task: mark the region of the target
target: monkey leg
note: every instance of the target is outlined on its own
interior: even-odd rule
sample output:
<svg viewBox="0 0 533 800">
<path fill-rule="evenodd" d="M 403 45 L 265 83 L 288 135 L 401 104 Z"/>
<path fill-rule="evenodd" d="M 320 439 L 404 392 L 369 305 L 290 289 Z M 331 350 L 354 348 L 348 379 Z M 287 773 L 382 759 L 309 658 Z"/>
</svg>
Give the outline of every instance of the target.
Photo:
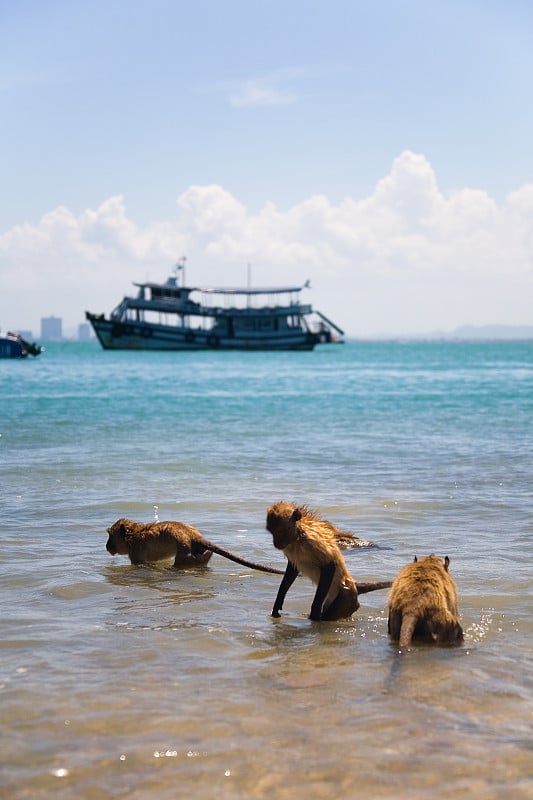
<svg viewBox="0 0 533 800">
<path fill-rule="evenodd" d="M 330 589 L 335 573 L 336 566 L 333 561 L 320 568 L 320 577 L 311 609 L 309 617 L 311 620 L 318 621 L 322 619 L 322 607 Z"/>
<path fill-rule="evenodd" d="M 436 642 L 440 644 L 449 644 L 456 645 L 461 643 L 464 638 L 462 629 L 460 624 L 454 620 L 441 620 L 430 617 L 424 621 L 421 638 L 429 642 Z M 418 629 L 415 629 L 415 636 L 418 636 Z"/>
<path fill-rule="evenodd" d="M 194 564 L 203 565 L 207 564 L 213 553 L 202 541 L 198 541 L 192 540 L 190 546 L 190 550 L 186 547 L 182 553 L 178 548 L 175 561 L 174 566 L 179 566 L 184 564 L 193 562 Z"/>
<path fill-rule="evenodd" d="M 323 610 L 321 619 L 325 621 L 332 621 L 349 617 L 359 608 L 359 603 L 357 593 L 343 586 L 334 600 Z"/>
<path fill-rule="evenodd" d="M 389 610 L 388 623 L 388 632 L 392 639 L 396 641 L 400 638 L 400 634 L 402 622 L 402 615 L 400 611 Z"/>
<path fill-rule="evenodd" d="M 129 556 L 130 560 L 133 565 L 141 565 L 147 562 L 144 554 L 142 546 L 135 543 L 132 543 L 129 548 Z"/>
</svg>

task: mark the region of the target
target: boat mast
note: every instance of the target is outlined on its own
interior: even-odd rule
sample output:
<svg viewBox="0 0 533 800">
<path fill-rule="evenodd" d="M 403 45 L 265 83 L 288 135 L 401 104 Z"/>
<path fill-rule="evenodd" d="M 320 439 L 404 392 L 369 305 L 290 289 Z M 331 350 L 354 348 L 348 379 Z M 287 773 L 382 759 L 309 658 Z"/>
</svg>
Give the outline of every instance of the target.
<svg viewBox="0 0 533 800">
<path fill-rule="evenodd" d="M 178 261 L 176 265 L 177 274 L 182 273 L 182 284 L 181 282 L 182 287 L 186 287 L 186 268 L 187 256 L 182 256 Z"/>
</svg>

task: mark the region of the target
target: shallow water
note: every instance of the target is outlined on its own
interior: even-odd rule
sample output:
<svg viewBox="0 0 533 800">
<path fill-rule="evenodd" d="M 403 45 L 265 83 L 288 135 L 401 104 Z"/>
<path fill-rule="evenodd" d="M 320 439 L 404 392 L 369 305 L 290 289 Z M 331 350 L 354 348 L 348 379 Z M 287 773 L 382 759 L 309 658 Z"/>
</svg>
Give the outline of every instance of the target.
<svg viewBox="0 0 533 800">
<path fill-rule="evenodd" d="M 38 360 L 0 363 L 3 411 L 0 435 L 1 525 L 0 798 L 120 798 L 324 798 L 361 795 L 374 798 L 530 798 L 533 792 L 533 603 L 532 588 L 533 344 L 353 343 L 302 354 L 174 354 L 104 353 L 95 345 L 51 345 Z M 140 520 L 178 519 L 197 526 L 209 539 L 248 558 L 284 568 L 283 554 L 275 551 L 264 525 L 267 506 L 280 498 L 310 504 L 339 526 L 391 548 L 345 553 L 349 568 L 359 580 L 392 578 L 415 554 L 448 554 L 459 592 L 465 641 L 460 649 L 417 647 L 400 656 L 387 637 L 387 592 L 367 593 L 354 617 L 340 623 L 311 623 L 307 618 L 313 594 L 311 584 L 301 577 L 288 594 L 280 620 L 269 617 L 280 577 L 247 570 L 214 555 L 208 567 L 175 571 L 169 563 L 137 568 L 105 551 L 106 528 L 121 515 Z"/>
</svg>

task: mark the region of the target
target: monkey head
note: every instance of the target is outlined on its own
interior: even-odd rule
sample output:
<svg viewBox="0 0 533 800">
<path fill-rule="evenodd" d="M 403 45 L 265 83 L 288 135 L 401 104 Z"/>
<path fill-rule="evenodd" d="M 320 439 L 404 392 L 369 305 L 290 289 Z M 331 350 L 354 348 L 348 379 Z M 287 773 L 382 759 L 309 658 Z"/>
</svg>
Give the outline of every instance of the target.
<svg viewBox="0 0 533 800">
<path fill-rule="evenodd" d="M 427 556 L 422 558 L 422 561 L 427 560 L 440 563 L 439 564 L 443 567 L 446 572 L 449 572 L 450 559 L 446 555 L 443 559 L 433 555 Z M 413 563 L 418 563 L 418 557 L 415 555 Z"/>
<path fill-rule="evenodd" d="M 129 555 L 129 548 L 125 538 L 130 531 L 130 521 L 122 518 L 116 521 L 111 527 L 107 529 L 107 533 L 109 534 L 106 546 L 107 551 L 112 555 Z"/>
<path fill-rule="evenodd" d="M 273 543 L 276 548 L 282 550 L 297 539 L 299 534 L 298 523 L 302 516 L 302 510 L 292 504 L 285 502 L 278 502 L 268 509 L 266 521 L 266 529 L 273 535 Z"/>
</svg>

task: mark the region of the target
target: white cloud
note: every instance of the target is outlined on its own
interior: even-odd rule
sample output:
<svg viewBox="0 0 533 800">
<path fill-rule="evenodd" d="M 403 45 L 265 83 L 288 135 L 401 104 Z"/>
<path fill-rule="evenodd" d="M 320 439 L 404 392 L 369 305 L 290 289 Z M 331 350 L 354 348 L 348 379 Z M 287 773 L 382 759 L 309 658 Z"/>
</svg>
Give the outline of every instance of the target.
<svg viewBox="0 0 533 800">
<path fill-rule="evenodd" d="M 288 92 L 278 89 L 271 85 L 264 79 L 260 80 L 249 80 L 242 83 L 229 97 L 230 104 L 234 107 L 241 108 L 263 106 L 270 106 L 289 105 L 296 102 L 296 97 Z"/>
<path fill-rule="evenodd" d="M 277 106 L 284 106 L 293 104 L 297 102 L 297 95 L 285 87 L 289 85 L 310 79 L 317 74 L 315 69 L 296 67 L 291 67 L 275 70 L 266 75 L 260 76 L 240 82 L 232 87 L 228 96 L 229 104 L 236 108 L 243 108 Z"/>
<path fill-rule="evenodd" d="M 315 290 L 310 300 L 352 334 L 369 335 L 386 331 L 398 334 L 450 328 L 466 323 L 532 323 L 531 300 L 533 285 L 533 185 L 519 187 L 500 206 L 484 192 L 467 187 L 446 197 L 439 189 L 433 169 L 425 157 L 407 151 L 396 157 L 389 175 L 380 180 L 368 198 L 347 198 L 334 205 L 325 195 L 312 196 L 284 211 L 268 202 L 254 215 L 240 201 L 220 186 L 191 186 L 177 198 L 177 218 L 140 227 L 129 218 L 123 197 L 112 197 L 77 217 L 61 206 L 45 215 L 37 225 L 19 225 L 0 236 L 1 281 L 0 324 L 4 328 L 38 328 L 39 317 L 51 314 L 63 316 L 66 326 L 82 321 L 84 308 L 108 312 L 137 279 L 164 279 L 181 254 L 188 255 L 188 282 L 195 284 L 234 284 L 246 281 L 246 264 L 251 263 L 254 283 L 302 283 L 309 277 Z"/>
<path fill-rule="evenodd" d="M 200 234 L 204 234 L 212 238 L 222 235 L 226 232 L 240 229 L 246 222 L 246 208 L 228 192 L 221 187 L 216 185 L 208 186 L 192 186 L 178 198 L 178 207 L 181 213 L 180 223 L 182 227 Z"/>
</svg>

